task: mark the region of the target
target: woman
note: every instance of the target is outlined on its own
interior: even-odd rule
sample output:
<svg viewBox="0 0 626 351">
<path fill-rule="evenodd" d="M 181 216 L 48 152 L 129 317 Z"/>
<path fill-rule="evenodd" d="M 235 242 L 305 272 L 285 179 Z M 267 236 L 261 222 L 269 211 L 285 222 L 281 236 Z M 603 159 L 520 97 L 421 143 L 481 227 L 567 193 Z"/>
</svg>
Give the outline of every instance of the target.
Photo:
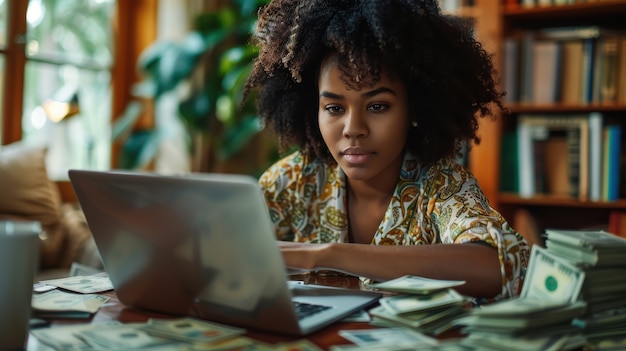
<svg viewBox="0 0 626 351">
<path fill-rule="evenodd" d="M 458 291 L 479 298 L 501 299 L 519 295 L 529 255 L 528 244 L 488 202 L 472 174 L 455 160 L 464 146 L 477 141 L 478 117 L 490 116 L 492 106 L 503 110 L 491 58 L 474 38 L 471 28 L 462 20 L 442 15 L 435 0 L 273 0 L 259 14 L 256 37 L 259 54 L 247 83 L 246 95 L 255 90 L 260 117 L 277 134 L 282 149 L 292 152 L 273 165 L 260 177 L 259 184 L 264 192 L 286 265 L 291 268 L 309 270 L 334 270 L 375 280 L 386 280 L 408 275 L 467 281 Z"/>
</svg>

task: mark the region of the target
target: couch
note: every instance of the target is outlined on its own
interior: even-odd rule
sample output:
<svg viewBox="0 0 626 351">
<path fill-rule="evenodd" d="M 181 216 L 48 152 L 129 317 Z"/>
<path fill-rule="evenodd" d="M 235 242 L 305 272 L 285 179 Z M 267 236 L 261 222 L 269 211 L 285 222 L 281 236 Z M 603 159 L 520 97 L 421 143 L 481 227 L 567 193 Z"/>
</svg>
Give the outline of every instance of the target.
<svg viewBox="0 0 626 351">
<path fill-rule="evenodd" d="M 46 148 L 20 141 L 0 147 L 0 219 L 9 220 L 32 220 L 40 222 L 44 231 L 40 236 L 41 242 L 39 263 L 40 268 L 39 277 L 45 277 L 62 276 L 71 266 L 75 262 L 99 269 L 103 266 L 79 204 L 75 201 L 64 201 L 56 183 L 49 179 L 46 170 Z"/>
</svg>

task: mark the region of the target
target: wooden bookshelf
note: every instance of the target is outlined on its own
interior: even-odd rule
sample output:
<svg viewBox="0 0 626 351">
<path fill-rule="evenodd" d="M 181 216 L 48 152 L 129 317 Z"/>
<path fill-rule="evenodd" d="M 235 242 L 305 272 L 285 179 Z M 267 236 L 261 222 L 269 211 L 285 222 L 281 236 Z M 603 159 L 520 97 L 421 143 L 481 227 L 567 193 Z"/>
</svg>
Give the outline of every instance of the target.
<svg viewBox="0 0 626 351">
<path fill-rule="evenodd" d="M 559 102 L 539 104 L 528 102 L 512 101 L 505 103 L 509 113 L 494 120 L 482 121 L 479 133 L 482 139 L 481 144 L 474 147 L 471 152 L 469 165 L 493 206 L 505 215 L 514 228 L 533 241 L 548 227 L 568 229 L 587 228 L 607 228 L 611 213 L 626 212 L 626 199 L 623 195 L 614 201 L 591 201 L 571 196 L 557 196 L 549 194 L 540 194 L 530 197 L 521 197 L 517 193 L 501 192 L 500 187 L 501 182 L 502 142 L 505 133 L 516 133 L 518 115 L 564 115 L 587 114 L 598 112 L 609 117 L 610 122 L 622 125 L 622 144 L 626 139 L 626 105 L 625 101 L 608 103 L 589 102 L 577 104 Z M 483 43 L 486 49 L 494 54 L 494 63 L 504 82 L 505 62 L 505 40 L 514 34 L 525 31 L 537 31 L 549 28 L 595 26 L 620 32 L 626 33 L 626 0 L 602 0 L 543 6 L 535 5 L 531 7 L 522 5 L 517 0 L 475 0 L 473 12 L 478 39 Z M 625 61 L 626 57 L 620 57 L 619 60 Z M 620 67 L 626 66 L 623 62 Z"/>
<path fill-rule="evenodd" d="M 502 7 L 502 14 L 505 25 L 510 28 L 539 28 L 551 26 L 565 26 L 594 25 L 598 24 L 605 25 L 623 25 L 623 15 L 626 10 L 626 2 L 619 0 L 606 1 L 582 2 L 577 3 L 560 5 L 525 7 L 519 4 L 513 5 L 506 5 Z"/>
<path fill-rule="evenodd" d="M 565 113 L 569 114 L 574 113 L 605 112 L 626 112 L 626 105 L 619 104 L 609 105 L 568 105 L 558 104 L 546 105 L 524 104 L 508 104 L 507 107 L 511 113 L 515 114 L 526 113 Z"/>
<path fill-rule="evenodd" d="M 524 198 L 515 193 L 501 193 L 499 196 L 499 203 L 502 205 L 514 206 L 553 207 L 588 208 L 612 210 L 613 209 L 622 210 L 626 210 L 626 199 L 621 199 L 614 201 L 581 201 L 570 197 L 547 195 L 538 195 L 531 198 Z"/>
</svg>

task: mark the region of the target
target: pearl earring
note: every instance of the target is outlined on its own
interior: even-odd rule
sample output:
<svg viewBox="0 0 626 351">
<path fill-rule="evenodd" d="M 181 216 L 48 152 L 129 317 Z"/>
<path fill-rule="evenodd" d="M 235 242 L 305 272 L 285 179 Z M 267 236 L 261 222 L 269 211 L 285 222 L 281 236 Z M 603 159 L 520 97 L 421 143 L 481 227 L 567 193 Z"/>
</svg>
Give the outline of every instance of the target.
<svg viewBox="0 0 626 351">
<path fill-rule="evenodd" d="M 418 126 L 418 122 L 416 121 L 412 121 L 411 126 L 412 124 L 412 127 L 416 128 Z"/>
</svg>

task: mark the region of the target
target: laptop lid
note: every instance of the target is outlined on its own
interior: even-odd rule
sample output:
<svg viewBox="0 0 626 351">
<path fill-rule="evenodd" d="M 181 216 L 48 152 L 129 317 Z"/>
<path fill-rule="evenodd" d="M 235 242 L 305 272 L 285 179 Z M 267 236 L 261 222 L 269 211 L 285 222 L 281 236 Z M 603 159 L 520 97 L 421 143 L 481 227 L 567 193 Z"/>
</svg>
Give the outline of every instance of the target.
<svg viewBox="0 0 626 351">
<path fill-rule="evenodd" d="M 255 179 L 247 175 L 205 174 L 193 174 L 177 176 L 158 175 L 153 173 L 70 170 L 69 176 L 118 299 L 125 305 L 176 315 L 187 315 L 241 327 L 304 336 L 377 301 L 381 294 L 366 291 L 288 284 L 286 270 L 278 248 L 265 202 Z M 298 320 L 292 300 L 331 307 L 311 317 Z"/>
</svg>

